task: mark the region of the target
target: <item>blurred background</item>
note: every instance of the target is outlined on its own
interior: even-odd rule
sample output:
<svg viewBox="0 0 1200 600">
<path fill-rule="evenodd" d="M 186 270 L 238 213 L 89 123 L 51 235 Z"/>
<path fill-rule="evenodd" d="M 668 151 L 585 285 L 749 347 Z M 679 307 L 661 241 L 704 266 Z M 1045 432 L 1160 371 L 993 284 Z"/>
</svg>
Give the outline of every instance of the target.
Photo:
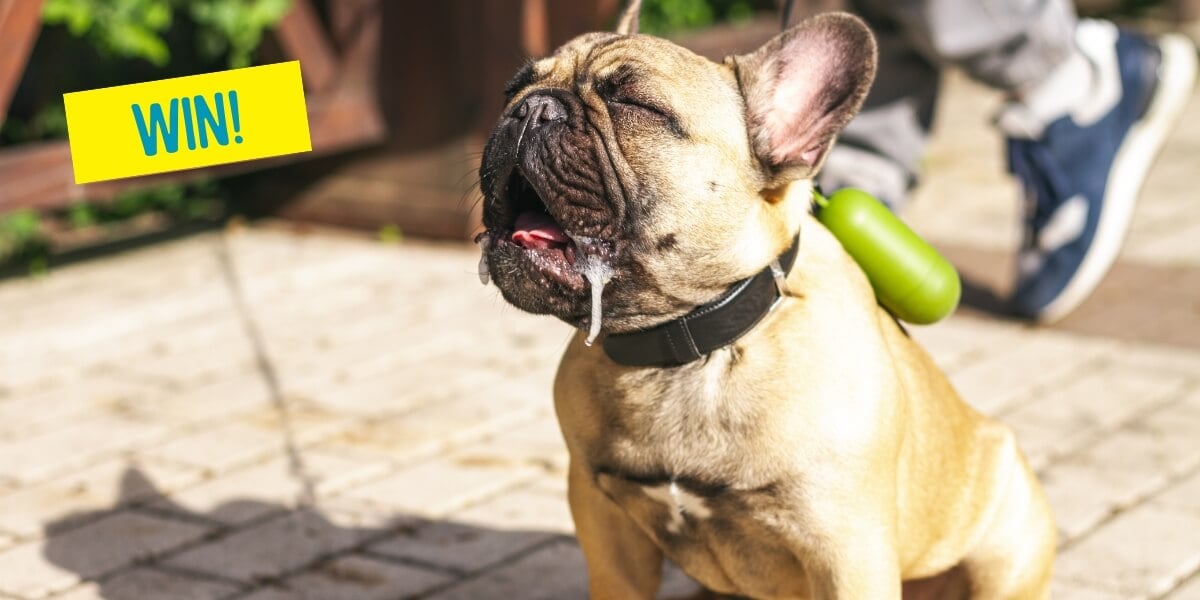
<svg viewBox="0 0 1200 600">
<path fill-rule="evenodd" d="M 502 85 L 526 57 L 543 55 L 577 33 L 609 27 L 619 0 L 522 0 L 410 2 L 363 0 L 1 0 L 0 5 L 0 273 L 39 274 L 52 265 L 141 239 L 217 226 L 230 216 L 277 216 L 296 221 L 352 227 L 392 239 L 399 235 L 464 239 L 478 226 L 475 166 L 483 140 L 500 111 Z M 306 155 L 79 187 L 72 183 L 62 93 L 292 59 L 301 61 L 308 96 L 314 151 Z M 777 30 L 776 0 L 647 0 L 643 18 L 645 32 L 671 36 L 713 58 L 752 48 Z M 1082 0 L 1083 12 L 1188 24 L 1197 15 L 1196 0 Z M 799 0 L 800 14 L 839 8 L 841 0 Z"/>
<path fill-rule="evenodd" d="M 552 410 L 551 384 L 559 355 L 574 332 L 560 322 L 515 311 L 477 280 L 478 162 L 483 142 L 501 110 L 503 86 L 519 65 L 582 32 L 611 27 L 620 0 L 0 0 L 0 598 L 7 600 L 526 598 L 584 598 L 587 580 L 565 501 L 566 455 Z M 1200 598 L 1200 222 L 1194 182 L 1200 157 L 1200 104 L 1195 97 L 1148 178 L 1121 258 L 1090 300 L 1054 327 L 1033 327 L 1004 318 L 998 307 L 1011 278 L 1020 231 L 1019 192 L 1005 172 L 1001 139 L 988 121 L 1003 99 L 953 71 L 945 77 L 921 184 L 902 216 L 956 263 L 964 280 L 964 305 L 945 322 L 912 330 L 970 404 L 1010 425 L 1047 491 L 1060 531 L 1054 598 L 1193 600 Z M 302 64 L 313 147 L 311 153 L 81 186 L 73 184 L 62 93 L 286 60 Z M 644 0 L 643 31 L 663 35 L 712 58 L 753 49 L 778 31 L 778 0 Z M 1146 30 L 1200 32 L 1200 0 L 1078 0 L 1081 14 L 1104 16 Z M 685 594 L 695 585 L 668 564 L 663 595 Z M 799 15 L 840 8 L 842 0 L 796 0 Z"/>
<path fill-rule="evenodd" d="M 513 0 L 420 2 L 284 0 L 6 0 L 0 3 L 0 116 L 0 263 L 7 272 L 37 273 L 82 251 L 155 234 L 214 226 L 232 215 L 272 215 L 300 221 L 354 227 L 390 238 L 401 235 L 465 239 L 479 221 L 472 188 L 479 149 L 501 107 L 503 84 L 527 56 L 539 56 L 576 34 L 608 26 L 617 10 L 618 0 L 559 2 Z M 301 156 L 88 186 L 73 186 L 61 95 L 68 92 L 293 59 L 301 61 L 308 96 L 314 151 Z M 714 46 L 736 46 L 770 34 L 773 24 L 753 28 L 756 17 L 771 22 L 772 0 L 665 0 L 646 3 L 645 29 L 659 33 L 693 31 L 723 21 L 740 25 L 733 38 L 717 40 Z"/>
</svg>

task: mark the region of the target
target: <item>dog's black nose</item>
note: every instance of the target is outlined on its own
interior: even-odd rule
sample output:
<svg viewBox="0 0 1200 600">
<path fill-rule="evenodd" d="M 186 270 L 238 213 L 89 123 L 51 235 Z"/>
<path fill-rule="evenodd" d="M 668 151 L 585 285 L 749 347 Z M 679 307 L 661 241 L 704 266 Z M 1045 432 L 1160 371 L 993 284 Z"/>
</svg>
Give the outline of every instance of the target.
<svg viewBox="0 0 1200 600">
<path fill-rule="evenodd" d="M 550 95 L 538 94 L 532 94 L 523 100 L 516 111 L 515 116 L 523 122 L 527 122 L 529 127 L 537 127 L 553 121 L 566 120 L 567 112 L 565 105 L 558 99 Z"/>
</svg>

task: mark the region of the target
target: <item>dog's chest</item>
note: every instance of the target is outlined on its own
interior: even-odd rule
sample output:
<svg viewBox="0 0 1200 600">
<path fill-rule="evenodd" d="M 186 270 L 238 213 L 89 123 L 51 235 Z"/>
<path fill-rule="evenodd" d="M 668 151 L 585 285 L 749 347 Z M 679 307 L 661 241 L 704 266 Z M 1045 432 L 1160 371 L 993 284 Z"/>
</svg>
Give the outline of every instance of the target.
<svg viewBox="0 0 1200 600">
<path fill-rule="evenodd" d="M 756 488 L 708 487 L 702 482 L 669 477 L 663 481 L 630 479 L 618 473 L 597 473 L 596 484 L 634 520 L 676 564 L 713 591 L 757 597 L 799 597 L 807 588 L 804 566 L 790 549 L 790 541 L 804 520 L 801 509 L 792 501 L 790 484 L 775 482 Z"/>
<path fill-rule="evenodd" d="M 785 542 L 802 520 L 796 494 L 800 479 L 789 449 L 772 442 L 772 403 L 745 395 L 734 383 L 717 375 L 728 370 L 719 358 L 691 377 L 676 377 L 660 383 L 651 394 L 645 393 L 647 382 L 641 382 L 639 398 L 653 397 L 656 401 L 633 408 L 612 395 L 605 398 L 607 428 L 591 439 L 585 451 L 598 487 L 636 521 L 675 562 L 712 589 L 744 594 L 758 585 L 783 586 L 787 589 L 757 589 L 758 595 L 779 596 L 792 585 L 803 586 L 803 569 Z M 798 574 L 796 578 L 767 576 L 769 572 Z"/>
<path fill-rule="evenodd" d="M 713 511 L 709 504 L 709 498 L 688 489 L 675 480 L 669 480 L 661 483 L 638 483 L 642 495 L 663 505 L 650 512 L 663 513 L 659 518 L 654 519 L 666 533 L 680 535 L 690 522 L 693 524 L 713 517 Z M 607 488 L 615 491 L 616 486 L 610 483 Z"/>
<path fill-rule="evenodd" d="M 693 536 L 699 531 L 698 527 L 718 524 L 727 529 L 732 520 L 747 516 L 747 510 L 752 507 L 776 503 L 776 484 L 749 489 L 705 482 L 694 478 L 666 474 L 657 476 L 634 475 L 616 470 L 601 469 L 595 472 L 596 481 L 601 490 L 649 529 L 658 531 L 662 538 Z"/>
</svg>

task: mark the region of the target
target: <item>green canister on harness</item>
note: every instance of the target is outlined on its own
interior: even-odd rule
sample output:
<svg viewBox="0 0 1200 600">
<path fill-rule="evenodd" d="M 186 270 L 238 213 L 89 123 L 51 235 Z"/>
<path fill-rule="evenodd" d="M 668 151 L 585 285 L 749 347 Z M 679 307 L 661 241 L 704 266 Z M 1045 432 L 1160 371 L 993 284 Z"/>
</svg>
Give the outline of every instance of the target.
<svg viewBox="0 0 1200 600">
<path fill-rule="evenodd" d="M 931 246 L 911 230 L 884 204 L 869 194 L 860 190 L 848 188 L 839 190 L 827 199 L 814 190 L 818 220 L 828 228 L 860 266 L 870 282 L 881 305 L 901 321 L 921 325 L 934 323 L 951 314 L 957 306 L 961 295 L 961 283 L 955 268 Z"/>
</svg>

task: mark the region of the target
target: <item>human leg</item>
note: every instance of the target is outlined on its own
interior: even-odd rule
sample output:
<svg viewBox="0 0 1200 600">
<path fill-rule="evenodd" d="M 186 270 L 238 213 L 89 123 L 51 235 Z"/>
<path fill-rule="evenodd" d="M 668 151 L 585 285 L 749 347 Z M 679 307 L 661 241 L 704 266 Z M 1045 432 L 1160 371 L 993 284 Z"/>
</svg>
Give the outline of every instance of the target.
<svg viewBox="0 0 1200 600">
<path fill-rule="evenodd" d="M 1144 177 L 1190 94 L 1196 72 L 1195 47 L 1180 35 L 1150 40 L 1103 22 L 1078 22 L 1069 1 L 1060 0 L 855 0 L 852 5 L 882 37 L 879 77 L 860 118 L 850 123 L 828 160 L 820 181 L 825 188 L 862 187 L 897 208 L 914 182 L 936 98 L 937 68 L 951 64 L 961 66 L 969 75 L 1007 94 L 1009 102 L 996 121 L 1008 140 L 1009 169 L 1018 177 L 1025 195 L 1025 232 L 1012 306 L 1016 314 L 1045 323 L 1062 318 L 1087 298 L 1111 266 L 1124 239 Z"/>
<path fill-rule="evenodd" d="M 1071 85 L 1047 81 L 1004 109 L 996 123 L 1006 135 L 1009 170 L 1020 180 L 1025 197 L 1025 232 L 1020 251 L 1012 308 L 1016 314 L 1043 323 L 1055 322 L 1070 313 L 1092 293 L 1114 263 L 1128 231 L 1144 179 L 1191 94 L 1196 74 L 1196 48 L 1192 42 L 1179 34 L 1150 39 L 1102 21 L 1084 21 L 1077 28 L 1073 39 L 1095 74 L 1084 98 L 1063 110 L 1061 96 Z"/>
<path fill-rule="evenodd" d="M 936 101 L 940 70 L 949 64 L 963 67 L 971 76 L 991 86 L 1013 94 L 1045 77 L 1072 54 L 1071 32 L 1075 24 L 1073 8 L 1067 0 L 1038 1 L 1032 0 L 852 0 L 849 7 L 870 25 L 879 41 L 879 64 L 876 82 L 859 115 L 843 130 L 819 180 L 824 188 L 858 187 L 872 193 L 896 209 L 902 206 L 909 189 L 917 182 L 919 160 L 924 151 Z"/>
</svg>

